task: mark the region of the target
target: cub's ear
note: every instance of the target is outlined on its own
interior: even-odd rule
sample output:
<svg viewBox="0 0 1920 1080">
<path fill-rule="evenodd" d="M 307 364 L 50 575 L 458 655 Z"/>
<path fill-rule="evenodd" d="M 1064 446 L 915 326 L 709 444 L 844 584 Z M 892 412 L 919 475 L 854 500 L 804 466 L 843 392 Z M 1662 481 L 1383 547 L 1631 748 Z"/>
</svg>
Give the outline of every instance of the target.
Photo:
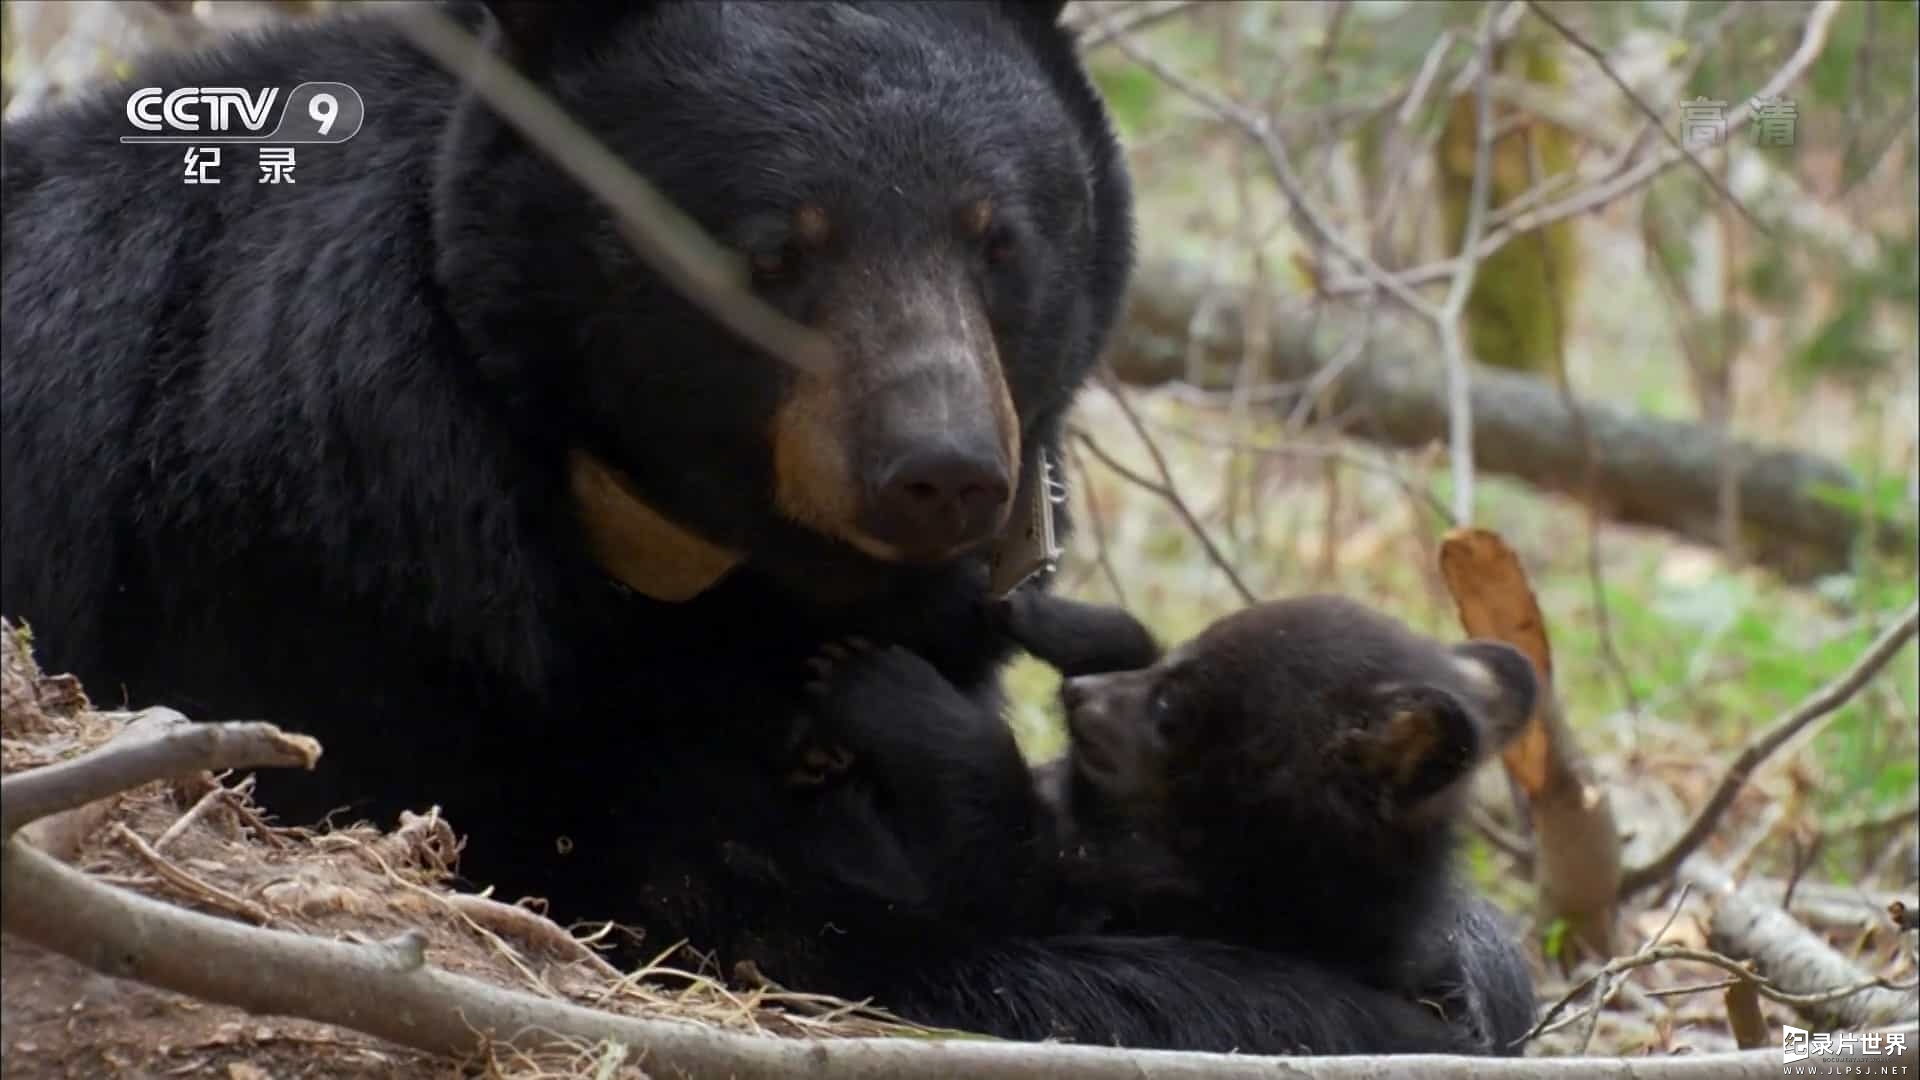
<svg viewBox="0 0 1920 1080">
<path fill-rule="evenodd" d="M 1515 647 L 1499 641 L 1476 639 L 1452 647 L 1453 657 L 1467 689 L 1487 720 L 1486 736 L 1491 743 L 1490 752 L 1502 749 L 1524 729 L 1539 699 L 1540 684 L 1531 661 Z"/>
<path fill-rule="evenodd" d="M 557 54 L 567 46 L 596 40 L 620 20 L 650 13 L 657 5 L 656 0 L 482 0 L 497 29 L 497 49 L 521 68 L 538 74 L 549 67 Z"/>
<path fill-rule="evenodd" d="M 1376 702 L 1385 719 L 1367 732 L 1361 743 L 1363 760 L 1396 808 L 1410 811 L 1451 790 L 1471 773 L 1486 754 L 1482 723 L 1473 706 L 1446 688 L 1421 684 L 1393 684 L 1382 688 Z"/>
</svg>

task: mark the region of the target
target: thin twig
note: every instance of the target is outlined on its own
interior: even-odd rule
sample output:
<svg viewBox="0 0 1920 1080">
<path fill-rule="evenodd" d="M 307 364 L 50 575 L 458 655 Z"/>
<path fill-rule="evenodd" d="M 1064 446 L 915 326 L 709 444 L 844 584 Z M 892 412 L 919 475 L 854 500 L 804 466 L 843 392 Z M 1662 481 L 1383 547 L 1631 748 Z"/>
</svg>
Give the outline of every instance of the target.
<svg viewBox="0 0 1920 1080">
<path fill-rule="evenodd" d="M 1580 1045 L 1580 1053 L 1586 1054 L 1597 1030 L 1600 1013 L 1623 984 L 1618 975 L 1603 975 L 1601 982 L 1602 990 L 1596 996 L 1590 1013 L 1591 1019 Z M 1690 891 L 1689 887 L 1683 887 L 1677 895 L 1661 925 L 1646 940 L 1635 955 L 1641 955 L 1656 947 L 1672 927 L 1684 905 Z"/>
<path fill-rule="evenodd" d="M 1125 36 L 1114 38 L 1115 44 L 1134 61 L 1176 90 L 1259 144 L 1276 181 L 1281 188 L 1297 227 L 1308 239 L 1335 252 L 1367 280 L 1413 310 L 1431 319 L 1437 309 L 1394 276 L 1389 274 L 1344 237 L 1312 198 L 1290 162 L 1288 153 L 1268 119 L 1201 86 L 1170 68 Z"/>
<path fill-rule="evenodd" d="M 1661 117 L 1614 69 L 1599 49 L 1555 16 L 1538 0 L 1524 0 L 1535 15 L 1554 29 L 1560 36 L 1589 57 L 1641 114 L 1668 142 L 1672 149 L 1694 168 L 1714 191 L 1735 208 L 1763 233 L 1772 236 L 1771 232 L 1673 132 L 1669 131 Z"/>
<path fill-rule="evenodd" d="M 1586 565 L 1602 657 L 1621 692 L 1629 717 L 1639 715 L 1641 705 L 1614 639 L 1610 608 L 1606 597 L 1600 547 L 1601 518 L 1598 494 L 1599 458 L 1590 427 L 1572 386 L 1565 345 L 1569 327 L 1556 324 L 1552 336 L 1554 346 L 1553 369 L 1557 389 L 1569 417 L 1574 443 L 1580 448 L 1586 532 Z M 1542 229 L 1532 234 L 1548 297 L 1560 297 L 1571 292 L 1571 283 L 1558 280 L 1547 234 Z M 1537 187 L 1545 180 L 1538 141 L 1529 130 L 1524 136 L 1530 183 Z M 1568 305 L 1549 303 L 1549 311 L 1557 324 Z"/>
<path fill-rule="evenodd" d="M 158 877 L 184 894 L 203 904 L 234 914 L 258 925 L 265 925 L 272 921 L 269 913 L 258 905 L 198 878 L 170 861 L 124 824 L 116 823 L 112 834 L 149 867 Z"/>
<path fill-rule="evenodd" d="M 1648 997 L 1657 999 L 1661 998 L 1685 996 L 1725 989 L 1745 981 L 1737 978 L 1726 978 L 1711 982 L 1650 989 L 1645 992 Z"/>
<path fill-rule="evenodd" d="M 1630 870 L 1621 877 L 1621 899 L 1669 880 L 1682 862 L 1706 840 L 1755 769 L 1796 734 L 1844 705 L 1914 637 L 1920 621 L 1920 604 L 1910 605 L 1899 619 L 1879 636 L 1843 675 L 1821 688 L 1751 741 L 1727 768 L 1714 791 L 1690 824 L 1662 854 L 1640 868 Z"/>
<path fill-rule="evenodd" d="M 1246 604 L 1255 603 L 1253 595 L 1238 578 L 1230 563 L 1177 491 L 1167 484 L 1145 476 L 1120 462 L 1103 448 L 1085 430 L 1075 429 L 1074 435 L 1090 454 L 1117 475 L 1145 491 L 1162 499 L 1170 505 L 1200 542 L 1210 561 L 1227 575 L 1230 582 Z"/>
<path fill-rule="evenodd" d="M 1087 511 L 1088 524 L 1094 538 L 1096 563 L 1113 594 L 1115 603 L 1124 609 L 1129 606 L 1121 579 L 1113 562 L 1102 512 L 1091 482 L 1087 480 L 1079 486 Z M 1083 478 L 1089 475 L 1076 448 L 1069 444 L 1068 453 L 1072 470 Z"/>
<path fill-rule="evenodd" d="M 1514 216 L 1494 226 L 1471 254 L 1477 259 L 1487 258 L 1521 235 L 1569 217 L 1597 211 L 1644 186 L 1679 162 L 1681 156 L 1670 147 L 1666 147 L 1635 166 L 1620 165 L 1607 176 L 1565 198 Z M 1782 66 L 1759 90 L 1733 107 L 1711 137 L 1682 144 L 1695 153 L 1717 146 L 1752 121 L 1755 101 L 1775 98 L 1805 73 L 1826 46 L 1832 21 L 1840 7 L 1840 0 L 1819 0 L 1807 21 L 1799 46 Z M 1458 257 L 1441 260 L 1392 275 L 1362 274 L 1359 280 L 1323 282 L 1327 296 L 1365 294 L 1382 287 L 1397 298 L 1410 295 L 1413 288 L 1452 277 Z"/>
<path fill-rule="evenodd" d="M 1425 154 L 1417 155 L 1408 148 L 1409 139 L 1407 133 L 1433 86 L 1442 60 L 1453 42 L 1453 30 L 1443 30 L 1425 54 L 1409 91 L 1396 114 L 1393 128 L 1382 137 L 1387 148 L 1386 185 L 1378 195 L 1378 208 L 1372 219 L 1371 230 L 1375 236 L 1383 235 L 1393 226 L 1399 213 L 1410 201 L 1399 198 L 1401 190 L 1413 172 L 1412 165 Z M 1430 143 L 1440 135 L 1437 129 L 1421 149 L 1430 153 Z"/>
<path fill-rule="evenodd" d="M 1795 1008 L 1817 1008 L 1876 989 L 1904 992 L 1914 990 L 1917 985 L 1898 983 L 1884 977 L 1875 977 L 1811 993 L 1791 993 L 1782 990 L 1742 962 L 1713 951 L 1677 945 L 1648 947 L 1628 956 L 1617 958 L 1590 974 L 1573 987 L 1544 1014 L 1534 1030 L 1522 1042 L 1559 1029 L 1587 1016 L 1587 1010 L 1563 1020 L 1556 1019 L 1568 1003 L 1586 989 L 1602 979 L 1613 979 L 1628 971 L 1667 961 L 1686 961 L 1711 965 L 1727 972 L 1735 978 L 1752 982 L 1762 998 Z"/>
<path fill-rule="evenodd" d="M 152 850 L 157 854 L 195 824 L 215 802 L 224 801 L 229 790 L 216 779 L 212 787 L 196 801 L 190 809 L 168 826 L 152 844 Z"/>
<path fill-rule="evenodd" d="M 1436 519 L 1451 527 L 1457 523 L 1445 502 L 1413 481 L 1402 471 L 1386 461 L 1375 461 L 1337 446 L 1311 445 L 1289 442 L 1275 445 L 1207 435 L 1187 427 L 1155 421 L 1150 426 L 1193 444 L 1218 449 L 1236 450 L 1250 455 L 1283 458 L 1305 458 L 1330 462 L 1360 471 L 1382 476 L 1392 481 L 1417 504 L 1432 512 Z"/>
<path fill-rule="evenodd" d="M 1141 4 L 1119 15 L 1098 20 L 1077 36 L 1077 47 L 1083 55 L 1097 50 L 1124 35 L 1141 32 L 1165 20 L 1185 13 L 1196 6 L 1196 0 L 1172 0 L 1161 5 Z"/>
<path fill-rule="evenodd" d="M 1492 127 L 1490 85 L 1494 29 L 1491 17 L 1482 28 L 1479 45 L 1480 76 L 1476 90 L 1476 148 L 1464 230 L 1455 274 L 1436 321 L 1445 357 L 1448 404 L 1450 465 L 1453 482 L 1453 516 L 1462 527 L 1473 522 L 1474 468 L 1470 371 L 1461 326 L 1479 269 L 1479 260 L 1471 256 L 1484 230 L 1491 189 Z"/>
<path fill-rule="evenodd" d="M 1102 367 L 1098 381 L 1114 400 L 1151 457 L 1160 480 L 1155 483 L 1126 468 L 1101 449 L 1084 431 L 1080 433 L 1081 441 L 1093 455 L 1119 474 L 1166 500 L 1194 534 L 1209 558 L 1223 573 L 1243 602 L 1249 605 L 1256 603 L 1255 594 L 1249 589 L 1178 491 L 1166 459 L 1127 397 L 1127 393 L 1110 371 Z"/>
</svg>

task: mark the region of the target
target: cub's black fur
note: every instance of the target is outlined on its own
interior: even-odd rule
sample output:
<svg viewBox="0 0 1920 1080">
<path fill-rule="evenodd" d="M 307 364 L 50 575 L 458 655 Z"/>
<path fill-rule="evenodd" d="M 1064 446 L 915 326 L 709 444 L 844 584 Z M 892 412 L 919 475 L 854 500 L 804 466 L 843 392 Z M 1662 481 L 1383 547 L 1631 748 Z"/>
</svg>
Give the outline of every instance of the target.
<svg viewBox="0 0 1920 1080">
<path fill-rule="evenodd" d="M 1494 910 L 1455 879 L 1450 860 L 1471 774 L 1524 727 L 1538 689 L 1531 665 L 1515 648 L 1488 640 L 1446 646 L 1352 600 L 1312 595 L 1259 605 L 1220 620 L 1192 641 L 1142 665 L 1141 628 L 1124 613 L 1035 594 L 1010 608 L 1009 632 L 1042 658 L 1063 652 L 1085 665 L 1091 655 L 1113 664 L 1107 673 L 1067 678 L 1061 692 L 1070 739 L 1067 753 L 1040 771 L 1073 862 L 1108 908 L 1103 928 L 1210 936 L 1309 958 L 1368 981 L 1451 1006 L 1502 1052 L 1531 1024 L 1532 992 L 1526 964 Z"/>
<path fill-rule="evenodd" d="M 1284 982 L 1337 996 L 1359 1027 L 1330 1024 L 1297 1038 L 1323 1040 L 1317 1052 L 1401 1049 L 1434 1038 L 1433 1015 L 1401 1010 L 1416 999 L 1446 1018 L 1445 1041 L 1454 1052 L 1509 1053 L 1532 1021 L 1532 985 L 1526 961 L 1495 910 L 1453 877 L 1452 834 L 1469 774 L 1525 722 L 1536 690 L 1530 666 L 1515 650 L 1489 641 L 1446 647 L 1358 604 L 1325 596 L 1262 605 L 1226 619 L 1164 658 L 1146 629 L 1121 610 L 1021 592 L 995 612 L 1001 628 L 1035 655 L 1081 674 L 1063 685 L 1072 745 L 1065 758 L 1034 771 L 1025 787 L 1006 725 L 946 696 L 924 663 L 901 649 L 831 650 L 818 720 L 851 751 L 842 785 L 825 787 L 810 805 L 835 823 L 827 851 L 894 904 L 940 925 L 1019 925 L 1217 940 L 1241 959 L 1251 986 Z M 915 718 L 945 717 L 937 726 L 886 724 L 883 702 L 923 698 Z M 900 825 L 890 846 L 868 842 L 885 820 Z M 1046 827 L 1021 825 L 1039 814 Z"/>
</svg>

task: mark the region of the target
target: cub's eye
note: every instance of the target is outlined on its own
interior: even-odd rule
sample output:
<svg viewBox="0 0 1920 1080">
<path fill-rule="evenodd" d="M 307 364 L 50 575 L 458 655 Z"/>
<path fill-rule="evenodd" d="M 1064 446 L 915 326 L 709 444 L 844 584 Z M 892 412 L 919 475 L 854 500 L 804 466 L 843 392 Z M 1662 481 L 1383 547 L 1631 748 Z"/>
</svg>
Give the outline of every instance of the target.
<svg viewBox="0 0 1920 1080">
<path fill-rule="evenodd" d="M 1176 712 L 1174 710 L 1169 687 L 1161 686 L 1152 691 L 1147 704 L 1147 716 L 1157 732 L 1163 737 L 1170 735 L 1178 726 Z"/>
</svg>

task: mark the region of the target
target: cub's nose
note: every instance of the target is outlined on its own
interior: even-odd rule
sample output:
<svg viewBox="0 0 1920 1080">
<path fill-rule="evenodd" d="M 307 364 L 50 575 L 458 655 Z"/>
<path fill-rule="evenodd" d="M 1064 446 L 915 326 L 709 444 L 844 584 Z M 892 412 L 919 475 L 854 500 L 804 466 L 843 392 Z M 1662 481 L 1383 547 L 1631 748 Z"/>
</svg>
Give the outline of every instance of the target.
<svg viewBox="0 0 1920 1080">
<path fill-rule="evenodd" d="M 915 553 L 943 553 L 984 540 L 997 529 L 1009 496 L 1009 477 L 998 453 L 973 451 L 951 444 L 916 447 L 897 457 L 881 471 L 875 495 L 876 518 L 872 530 L 878 538 Z"/>
</svg>

